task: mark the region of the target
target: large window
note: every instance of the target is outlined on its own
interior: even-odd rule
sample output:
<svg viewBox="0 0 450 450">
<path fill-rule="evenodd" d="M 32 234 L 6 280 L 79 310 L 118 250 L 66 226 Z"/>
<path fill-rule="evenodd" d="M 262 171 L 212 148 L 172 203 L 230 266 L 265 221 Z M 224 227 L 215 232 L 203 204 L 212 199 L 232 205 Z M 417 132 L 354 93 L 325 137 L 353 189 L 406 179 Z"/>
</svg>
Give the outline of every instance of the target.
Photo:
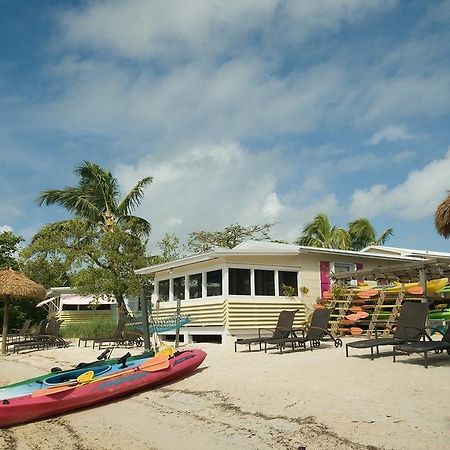
<svg viewBox="0 0 450 450">
<path fill-rule="evenodd" d="M 159 300 L 160 302 L 164 302 L 169 300 L 169 280 L 161 280 L 163 281 L 159 281 Z"/>
<path fill-rule="evenodd" d="M 217 270 L 213 271 L 207 272 L 207 296 L 218 296 L 222 295 L 222 270 Z"/>
<path fill-rule="evenodd" d="M 190 275 L 189 278 L 189 297 L 192 299 L 201 298 L 202 296 L 202 274 L 200 273 L 198 274 Z"/>
<path fill-rule="evenodd" d="M 173 282 L 173 286 L 174 300 L 184 300 L 185 296 L 185 278 L 183 277 L 177 277 L 179 278 L 174 278 Z"/>
<path fill-rule="evenodd" d="M 255 269 L 254 273 L 255 279 L 255 295 L 268 296 L 275 296 L 275 284 L 274 271 L 270 270 L 263 270 Z"/>
<path fill-rule="evenodd" d="M 298 296 L 298 289 L 297 272 L 287 271 L 280 271 L 278 272 L 279 278 L 279 295 L 283 296 L 284 295 L 285 295 L 286 288 L 282 287 L 285 286 L 293 288 L 294 296 Z"/>
<path fill-rule="evenodd" d="M 250 269 L 243 269 L 229 268 L 229 294 L 234 295 L 250 295 L 251 291 L 250 286 Z"/>
</svg>

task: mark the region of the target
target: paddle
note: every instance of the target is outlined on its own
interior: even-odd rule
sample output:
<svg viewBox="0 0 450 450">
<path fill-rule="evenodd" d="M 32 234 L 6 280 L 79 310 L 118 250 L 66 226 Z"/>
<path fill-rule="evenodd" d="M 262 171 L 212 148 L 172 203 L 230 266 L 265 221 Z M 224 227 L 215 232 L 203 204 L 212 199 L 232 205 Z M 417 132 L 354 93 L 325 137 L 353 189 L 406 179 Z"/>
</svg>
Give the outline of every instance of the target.
<svg viewBox="0 0 450 450">
<path fill-rule="evenodd" d="M 88 384 L 102 381 L 139 371 L 154 372 L 168 368 L 170 363 L 167 355 L 161 355 L 150 358 L 139 366 L 131 369 L 125 370 L 106 376 L 97 378 L 93 378 L 93 371 L 89 371 L 84 373 L 79 376 L 74 384 L 67 386 L 69 385 L 51 387 L 46 389 L 35 390 L 31 395 L 33 397 L 47 396 L 66 391 Z M 89 373 L 92 372 L 92 378 Z"/>
</svg>

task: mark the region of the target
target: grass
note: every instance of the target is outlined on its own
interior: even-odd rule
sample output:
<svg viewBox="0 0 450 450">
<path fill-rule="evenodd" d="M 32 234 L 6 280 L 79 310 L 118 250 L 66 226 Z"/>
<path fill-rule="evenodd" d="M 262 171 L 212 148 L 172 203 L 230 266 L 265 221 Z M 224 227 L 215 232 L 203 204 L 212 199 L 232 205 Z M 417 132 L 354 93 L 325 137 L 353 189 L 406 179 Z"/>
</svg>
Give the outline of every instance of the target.
<svg viewBox="0 0 450 450">
<path fill-rule="evenodd" d="M 92 320 L 88 322 L 78 323 L 68 323 L 61 331 L 63 338 L 77 338 L 98 337 L 107 336 L 111 334 L 116 328 L 116 324 L 109 320 Z"/>
</svg>

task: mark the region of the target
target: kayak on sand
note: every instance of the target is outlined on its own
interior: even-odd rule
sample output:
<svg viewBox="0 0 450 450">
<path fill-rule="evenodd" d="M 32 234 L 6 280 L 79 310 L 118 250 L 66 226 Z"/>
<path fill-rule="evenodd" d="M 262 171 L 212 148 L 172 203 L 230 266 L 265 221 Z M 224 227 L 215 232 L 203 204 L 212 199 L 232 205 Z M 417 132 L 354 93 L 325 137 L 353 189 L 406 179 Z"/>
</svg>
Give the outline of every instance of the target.
<svg viewBox="0 0 450 450">
<path fill-rule="evenodd" d="M 102 402 L 130 394 L 137 391 L 154 387 L 183 377 L 194 371 L 205 359 L 206 353 L 200 350 L 185 350 L 170 358 L 164 355 L 148 359 L 140 365 L 134 368 L 130 368 L 111 375 L 101 376 L 90 381 L 62 387 L 43 389 L 36 394 L 6 399 L 0 402 L 0 427 L 6 427 L 17 424 L 28 422 L 47 417 L 56 416 L 77 409 L 98 404 Z"/>
<path fill-rule="evenodd" d="M 139 355 L 133 356 L 128 353 L 120 358 L 116 358 L 97 361 L 90 363 L 81 363 L 83 367 L 78 367 L 70 370 L 60 371 L 50 373 L 16 383 L 4 386 L 0 388 L 0 400 L 8 399 L 29 394 L 36 390 L 76 380 L 77 377 L 87 370 L 92 369 L 95 377 L 105 374 L 110 374 L 129 367 L 135 367 L 154 355 L 153 350 Z"/>
</svg>

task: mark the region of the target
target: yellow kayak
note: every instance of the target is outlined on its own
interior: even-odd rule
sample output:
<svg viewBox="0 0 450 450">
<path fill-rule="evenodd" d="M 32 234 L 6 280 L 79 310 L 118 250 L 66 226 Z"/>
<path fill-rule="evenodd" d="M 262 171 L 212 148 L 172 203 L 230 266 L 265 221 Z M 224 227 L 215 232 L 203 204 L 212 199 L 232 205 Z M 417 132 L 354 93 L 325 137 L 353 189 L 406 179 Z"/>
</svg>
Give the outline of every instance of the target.
<svg viewBox="0 0 450 450">
<path fill-rule="evenodd" d="M 431 280 L 427 282 L 427 291 L 431 293 L 432 292 L 437 292 L 444 288 L 448 283 L 448 278 L 437 279 Z M 417 283 L 405 283 L 403 286 L 404 291 L 414 294 L 418 295 L 422 294 L 420 283 L 416 282 Z M 354 291 L 363 293 L 363 292 L 375 289 L 380 290 L 384 288 L 381 286 L 374 286 L 373 283 L 375 282 L 368 282 L 366 281 L 363 285 L 359 285 Z M 396 293 L 400 292 L 403 283 L 395 282 L 389 287 L 383 290 L 388 293 Z"/>
</svg>

